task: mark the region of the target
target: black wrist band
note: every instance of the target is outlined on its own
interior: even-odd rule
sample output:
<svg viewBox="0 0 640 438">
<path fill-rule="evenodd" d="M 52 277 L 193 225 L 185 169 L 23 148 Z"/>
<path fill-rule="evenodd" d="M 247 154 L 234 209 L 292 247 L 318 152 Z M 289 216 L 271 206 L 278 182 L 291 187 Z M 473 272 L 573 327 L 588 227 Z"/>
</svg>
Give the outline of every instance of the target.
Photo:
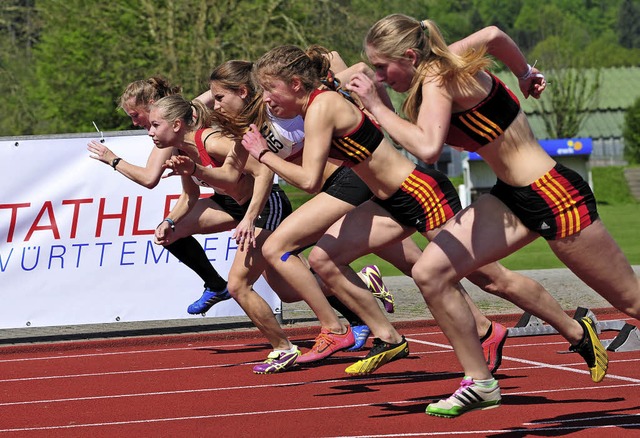
<svg viewBox="0 0 640 438">
<path fill-rule="evenodd" d="M 257 159 L 258 161 L 258 162 L 262 163 L 261 159 L 266 153 L 271 152 L 270 149 L 263 149 L 259 154 Z"/>
<path fill-rule="evenodd" d="M 117 164 L 123 159 L 116 157 L 118 158 L 114 158 L 111 163 L 111 167 L 114 169 L 115 172 Z"/>
<path fill-rule="evenodd" d="M 194 166 L 192 171 L 190 175 L 192 176 L 194 175 L 197 168 L 197 165 L 195 161 L 194 162 Z"/>
</svg>

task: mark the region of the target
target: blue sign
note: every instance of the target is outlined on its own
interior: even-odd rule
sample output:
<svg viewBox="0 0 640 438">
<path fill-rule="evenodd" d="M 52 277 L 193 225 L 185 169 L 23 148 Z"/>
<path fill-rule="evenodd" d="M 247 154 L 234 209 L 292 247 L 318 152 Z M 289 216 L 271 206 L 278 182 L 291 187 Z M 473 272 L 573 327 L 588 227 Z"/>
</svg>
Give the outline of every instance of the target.
<svg viewBox="0 0 640 438">
<path fill-rule="evenodd" d="M 553 157 L 583 155 L 589 156 L 592 152 L 592 138 L 572 138 L 570 139 L 560 139 L 540 140 L 539 143 L 548 154 Z M 481 156 L 474 152 L 468 152 L 468 160 L 482 160 Z"/>
</svg>

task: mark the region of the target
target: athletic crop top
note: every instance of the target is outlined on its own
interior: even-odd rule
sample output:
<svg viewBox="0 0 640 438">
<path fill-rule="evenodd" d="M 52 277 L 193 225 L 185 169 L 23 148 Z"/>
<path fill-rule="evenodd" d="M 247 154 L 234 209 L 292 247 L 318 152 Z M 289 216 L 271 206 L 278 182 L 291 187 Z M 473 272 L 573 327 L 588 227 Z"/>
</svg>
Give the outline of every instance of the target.
<svg viewBox="0 0 640 438">
<path fill-rule="evenodd" d="M 284 159 L 291 161 L 302 153 L 302 149 L 304 145 L 304 120 L 300 116 L 290 119 L 279 118 L 273 115 L 267 105 L 267 123 L 261 128 L 261 133 L 266 140 L 269 150 Z"/>
<path fill-rule="evenodd" d="M 351 167 L 365 160 L 372 155 L 384 138 L 384 135 L 378 127 L 361 111 L 362 120 L 357 128 L 352 132 L 346 135 L 338 137 L 333 137 L 329 157 L 344 161 L 345 166 Z M 331 91 L 329 90 L 314 90 L 311 95 L 308 104 L 309 107 L 312 102 L 320 93 Z"/>
<path fill-rule="evenodd" d="M 204 144 L 206 140 L 206 137 L 203 141 L 202 136 L 206 128 L 203 128 L 196 131 L 195 136 L 195 143 L 197 147 L 199 154 L 201 162 L 200 164 L 204 167 L 211 168 L 220 167 L 222 164 L 213 159 L 207 152 Z M 200 186 L 207 187 L 211 187 L 211 185 L 195 176 L 192 176 L 193 181 Z M 214 132 L 208 135 L 216 133 Z"/>
<path fill-rule="evenodd" d="M 467 151 L 474 152 L 483 146 L 497 139 L 517 116 L 520 110 L 520 105 L 517 98 L 500 79 L 489 73 L 492 79 L 492 87 L 487 97 L 474 107 L 465 111 L 452 114 L 446 143 L 452 146 L 460 147 Z"/>
</svg>

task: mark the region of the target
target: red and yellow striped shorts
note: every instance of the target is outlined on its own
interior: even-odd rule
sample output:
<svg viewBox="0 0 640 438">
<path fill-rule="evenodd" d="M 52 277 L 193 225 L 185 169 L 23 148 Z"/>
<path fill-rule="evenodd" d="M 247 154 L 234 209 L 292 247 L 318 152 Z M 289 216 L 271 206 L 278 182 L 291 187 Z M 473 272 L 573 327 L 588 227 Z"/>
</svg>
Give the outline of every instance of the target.
<svg viewBox="0 0 640 438">
<path fill-rule="evenodd" d="M 447 176 L 436 170 L 419 166 L 405 180 L 399 190 L 386 200 L 375 198 L 373 200 L 388 211 L 397 222 L 408 227 L 414 228 L 421 233 L 440 227 L 461 210 L 461 204 L 457 191 Z"/>
<path fill-rule="evenodd" d="M 576 172 L 558 163 L 553 169 L 530 185 L 526 187 L 512 187 L 499 180 L 491 190 L 491 194 L 495 196 L 508 206 L 527 228 L 538 233 L 547 240 L 557 240 L 576 234 L 594 222 L 598 217 L 595 197 L 587 182 Z"/>
</svg>

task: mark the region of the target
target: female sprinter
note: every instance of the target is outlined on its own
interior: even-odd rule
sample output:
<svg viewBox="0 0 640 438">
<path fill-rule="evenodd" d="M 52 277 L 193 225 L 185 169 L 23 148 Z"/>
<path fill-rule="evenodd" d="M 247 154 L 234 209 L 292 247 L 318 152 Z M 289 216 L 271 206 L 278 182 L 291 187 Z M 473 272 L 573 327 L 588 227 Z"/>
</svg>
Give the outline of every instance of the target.
<svg viewBox="0 0 640 438">
<path fill-rule="evenodd" d="M 466 373 L 461 388 L 451 397 L 428 406 L 426 413 L 451 417 L 486 404 L 482 399 L 464 400 L 461 396 L 474 388 L 479 363 L 475 345 L 469 344 L 465 330 L 459 324 L 469 317 L 467 308 L 457 306 L 461 299 L 452 287 L 464 275 L 513 252 L 542 235 L 556 255 L 577 275 L 619 309 L 637 318 L 640 313 L 640 292 L 637 278 L 626 259 L 598 218 L 593 194 L 586 183 L 574 172 L 561 166 L 548 156 L 535 139 L 516 98 L 497 78 L 486 71 L 490 63 L 483 50 L 470 50 L 462 45 L 447 47 L 435 23 L 429 20 L 421 21 L 395 13 L 381 20 L 372 27 L 365 38 L 365 50 L 376 71 L 376 79 L 409 94 L 404 106 L 407 121 L 388 113 L 381 107 L 368 78 L 360 76 L 353 77 L 348 87 L 357 93 L 385 130 L 409 151 L 428 163 L 436 159 L 445 143 L 479 153 L 496 174 L 498 181 L 490 195 L 483 196 L 449 222 L 429 246 L 413 270 L 413 276 L 430 306 L 440 315 L 438 322 L 449 338 Z M 569 321 L 553 318 L 554 326 L 571 342 L 571 350 L 581 354 L 590 368 L 592 380 L 597 383 L 605 377 L 608 364 L 607 354 L 597 337 L 596 329 L 591 318 Z M 519 84 L 524 96 L 539 96 L 545 85 L 544 79 L 535 68 L 528 66 L 521 52 L 510 38 L 494 27 L 487 30 L 495 34 L 491 39 L 492 50 L 502 53 L 501 59 L 519 78 Z M 551 310 L 552 302 L 539 302 L 542 311 Z"/>
<path fill-rule="evenodd" d="M 187 311 L 191 314 L 204 314 L 214 304 L 231 298 L 226 288 L 227 284 L 212 265 L 200 243 L 192 236 L 187 236 L 166 246 L 167 250 L 188 267 L 198 274 L 204 283 L 204 290 L 200 299 L 188 306 Z M 94 140 L 89 143 L 87 148 L 91 153 L 90 157 L 109 165 L 116 171 L 138 184 L 150 189 L 154 188 L 160 180 L 164 170 L 163 165 L 166 160 L 170 158 L 173 152 L 172 148 L 162 149 L 154 147 L 151 151 L 144 167 L 135 165 L 116 155 L 103 143 Z M 121 96 L 119 105 L 131 119 L 133 125 L 149 130 L 149 106 L 163 97 L 174 94 L 180 93 L 180 87 L 171 85 L 167 80 L 161 77 L 151 77 L 147 79 L 131 82 L 125 89 Z M 205 101 L 208 93 L 203 93 L 197 99 Z"/>
<path fill-rule="evenodd" d="M 167 245 L 178 239 L 197 233 L 213 233 L 235 229 L 234 236 L 238 246 L 229 274 L 228 285 L 229 292 L 274 348 L 265 362 L 254 367 L 255 373 L 276 373 L 292 367 L 300 353 L 297 347 L 290 342 L 275 318 L 271 309 L 261 296 L 253 290 L 252 286 L 265 269 L 265 264 L 259 248 L 263 240 L 291 211 L 291 206 L 283 191 L 273 183 L 273 172 L 251 159 L 230 154 L 235 144 L 208 127 L 210 119 L 209 110 L 198 101 L 190 102 L 179 95 L 172 95 L 161 99 L 151 105 L 149 134 L 158 149 L 176 148 L 193 162 L 191 176 L 182 176 L 183 192 L 169 214 L 156 229 L 155 240 L 158 244 Z M 204 181 L 195 174 L 197 163 L 205 167 L 222 167 L 224 162 L 229 163 L 215 180 Z M 200 199 L 200 185 L 215 188 L 215 194 L 210 198 Z M 277 285 L 270 283 L 277 290 Z"/>
</svg>

